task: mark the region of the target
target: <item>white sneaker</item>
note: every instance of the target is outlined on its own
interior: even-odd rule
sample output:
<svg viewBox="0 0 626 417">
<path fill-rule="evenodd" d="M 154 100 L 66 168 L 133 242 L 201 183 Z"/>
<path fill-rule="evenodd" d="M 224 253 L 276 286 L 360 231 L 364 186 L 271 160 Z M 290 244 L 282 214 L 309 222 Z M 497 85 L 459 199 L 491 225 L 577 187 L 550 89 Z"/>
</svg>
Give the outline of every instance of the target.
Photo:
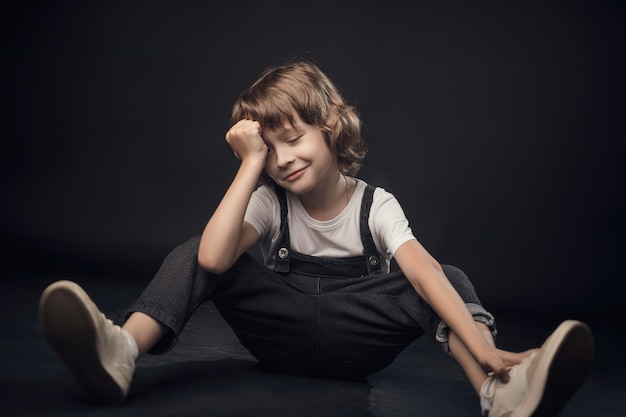
<svg viewBox="0 0 626 417">
<path fill-rule="evenodd" d="M 40 321 L 46 339 L 72 372 L 85 392 L 94 400 L 102 403 L 121 404 L 127 395 L 134 373 L 135 365 L 130 346 L 120 327 L 114 324 L 103 315 L 81 287 L 72 281 L 58 281 L 46 288 L 41 297 L 39 307 Z"/>
<path fill-rule="evenodd" d="M 569 320 L 562 323 L 546 340 L 540 349 L 519 364 L 512 367 L 510 371 L 510 379 L 508 383 L 502 383 L 495 375 L 491 375 L 482 386 L 480 395 L 481 399 L 482 415 L 492 417 L 555 417 L 582 383 L 590 371 L 593 357 L 594 344 L 591 332 L 587 325 L 579 321 Z"/>
</svg>

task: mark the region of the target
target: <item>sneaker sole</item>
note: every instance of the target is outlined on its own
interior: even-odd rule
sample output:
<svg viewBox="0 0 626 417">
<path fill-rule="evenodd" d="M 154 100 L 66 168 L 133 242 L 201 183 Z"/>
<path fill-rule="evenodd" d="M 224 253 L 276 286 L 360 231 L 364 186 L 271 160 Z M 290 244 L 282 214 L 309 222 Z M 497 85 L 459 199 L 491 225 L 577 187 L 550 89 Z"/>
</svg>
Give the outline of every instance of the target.
<svg viewBox="0 0 626 417">
<path fill-rule="evenodd" d="M 59 281 L 49 286 L 42 295 L 39 308 L 40 314 L 40 319 L 45 337 L 53 349 L 68 367 L 78 381 L 82 389 L 96 402 L 107 404 L 121 404 L 127 395 L 118 382 L 124 380 L 111 359 L 106 353 L 102 337 L 98 337 L 98 317 L 93 317 L 88 306 L 92 301 L 80 286 L 70 281 Z"/>
<path fill-rule="evenodd" d="M 594 346 L 593 338 L 589 327 L 584 323 L 573 320 L 569 320 L 562 323 L 553 333 L 541 349 L 543 352 L 535 372 L 528 386 L 528 392 L 517 409 L 512 413 L 510 417 L 552 417 L 557 416 L 559 412 L 579 387 L 591 371 Z"/>
</svg>

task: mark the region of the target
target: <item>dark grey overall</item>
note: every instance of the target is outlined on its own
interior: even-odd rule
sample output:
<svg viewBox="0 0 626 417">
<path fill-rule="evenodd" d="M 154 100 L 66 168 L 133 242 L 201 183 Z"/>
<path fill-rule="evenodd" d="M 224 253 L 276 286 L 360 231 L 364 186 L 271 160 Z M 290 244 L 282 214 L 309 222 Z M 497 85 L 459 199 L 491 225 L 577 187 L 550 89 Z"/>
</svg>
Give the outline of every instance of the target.
<svg viewBox="0 0 626 417">
<path fill-rule="evenodd" d="M 378 255 L 368 224 L 368 220 L 375 187 L 368 185 L 364 193 L 360 214 L 360 230 L 365 255 L 349 258 L 320 258 L 297 253 L 290 248 L 285 190 L 277 188 L 281 211 L 281 243 L 277 252 L 275 272 L 245 253 L 225 274 L 210 275 L 197 264 L 199 238 L 194 238 L 175 249 L 165 259 L 159 271 L 129 312 L 140 311 L 153 317 L 172 330 L 149 353 L 162 353 L 172 348 L 189 318 L 202 302 L 212 300 L 241 342 L 261 363 L 277 371 L 293 374 L 344 379 L 363 379 L 387 366 L 414 340 L 425 333 L 446 346 L 444 324 L 433 310 L 417 293 L 401 272 L 382 274 Z M 443 265 L 445 274 L 467 305 L 476 320 L 485 323 L 495 332 L 493 316 L 483 309 L 472 285 L 465 274 L 457 268 Z"/>
</svg>

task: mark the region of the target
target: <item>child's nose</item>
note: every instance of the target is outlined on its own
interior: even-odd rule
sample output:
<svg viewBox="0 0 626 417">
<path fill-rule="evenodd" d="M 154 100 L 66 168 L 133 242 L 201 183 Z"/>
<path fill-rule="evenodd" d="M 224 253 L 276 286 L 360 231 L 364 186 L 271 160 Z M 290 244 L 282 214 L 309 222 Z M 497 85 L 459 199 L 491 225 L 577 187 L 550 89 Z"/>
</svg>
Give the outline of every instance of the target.
<svg viewBox="0 0 626 417">
<path fill-rule="evenodd" d="M 278 166 L 282 168 L 287 166 L 292 162 L 293 162 L 295 158 L 294 158 L 293 154 L 286 149 L 276 150 L 276 151 L 276 161 Z"/>
</svg>

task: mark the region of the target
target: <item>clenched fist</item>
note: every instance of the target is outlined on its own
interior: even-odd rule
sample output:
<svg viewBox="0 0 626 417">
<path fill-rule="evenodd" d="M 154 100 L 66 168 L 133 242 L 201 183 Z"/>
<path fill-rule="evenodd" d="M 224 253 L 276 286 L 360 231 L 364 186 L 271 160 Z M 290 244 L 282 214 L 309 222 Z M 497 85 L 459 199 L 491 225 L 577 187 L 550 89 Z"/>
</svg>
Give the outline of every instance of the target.
<svg viewBox="0 0 626 417">
<path fill-rule="evenodd" d="M 268 151 L 268 149 L 261 135 L 261 126 L 259 122 L 246 119 L 242 119 L 231 127 L 226 134 L 226 140 L 237 158 L 243 161 L 247 158 L 259 158 L 265 161 Z"/>
</svg>

